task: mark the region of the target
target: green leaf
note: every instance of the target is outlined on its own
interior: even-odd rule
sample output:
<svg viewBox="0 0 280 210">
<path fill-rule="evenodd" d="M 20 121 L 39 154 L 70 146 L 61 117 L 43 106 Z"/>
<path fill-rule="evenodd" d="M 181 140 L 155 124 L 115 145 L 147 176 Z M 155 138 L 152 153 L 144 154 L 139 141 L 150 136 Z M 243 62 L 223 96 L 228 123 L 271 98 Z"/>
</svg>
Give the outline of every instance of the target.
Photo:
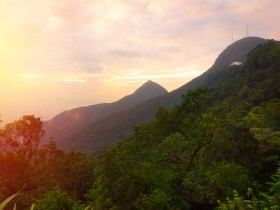
<svg viewBox="0 0 280 210">
<path fill-rule="evenodd" d="M 4 200 L 0 205 L 0 210 L 4 210 L 3 209 L 14 197 L 18 194 L 15 194 L 11 196 Z"/>
<path fill-rule="evenodd" d="M 252 188 L 248 188 L 247 196 L 250 197 L 248 196 L 252 195 Z"/>
<path fill-rule="evenodd" d="M 247 208 L 252 209 L 253 207 L 253 206 L 249 204 L 248 203 Z"/>
<path fill-rule="evenodd" d="M 35 206 L 35 204 L 32 204 L 31 208 L 29 209 L 32 210 L 33 210 Z"/>
</svg>

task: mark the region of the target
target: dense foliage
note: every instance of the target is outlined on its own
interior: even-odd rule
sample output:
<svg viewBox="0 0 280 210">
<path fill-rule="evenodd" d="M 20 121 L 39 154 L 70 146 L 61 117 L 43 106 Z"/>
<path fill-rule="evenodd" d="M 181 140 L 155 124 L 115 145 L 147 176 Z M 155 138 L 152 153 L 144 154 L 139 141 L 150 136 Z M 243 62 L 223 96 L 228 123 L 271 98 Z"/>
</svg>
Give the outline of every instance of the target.
<svg viewBox="0 0 280 210">
<path fill-rule="evenodd" d="M 32 116 L 25 116 L 19 120 L 6 125 L 1 131 L 0 135 L 1 139 L 0 168 L 0 200 L 19 192 L 19 195 L 14 199 L 19 209 L 30 207 L 30 205 L 47 196 L 54 195 L 49 193 L 52 191 L 59 193 L 59 187 L 65 191 L 75 199 L 79 199 L 84 200 L 83 196 L 91 185 L 94 178 L 93 171 L 94 165 L 93 161 L 89 160 L 85 154 L 78 152 L 74 152 L 66 153 L 57 149 L 54 141 L 38 150 L 39 137 L 44 133 L 42 129 L 42 123 L 39 118 Z M 65 192 L 61 192 L 61 195 L 66 196 Z M 42 201 L 35 207 L 38 208 L 38 206 Z"/>
<path fill-rule="evenodd" d="M 183 102 L 172 110 L 160 107 L 153 122 L 135 127 L 133 134 L 113 146 L 90 155 L 74 151 L 67 153 L 57 149 L 53 142 L 39 149 L 39 139 L 44 133 L 40 119 L 33 116 L 25 116 L 21 119 L 5 126 L 0 133 L 0 201 L 16 193 L 20 194 L 13 199 L 19 209 L 29 208 L 34 203 L 36 209 L 83 209 L 90 205 L 97 209 L 249 209 L 280 209 L 280 170 L 279 166 L 280 138 L 280 47 L 278 42 L 271 41 L 266 44 L 259 46 L 248 55 L 246 63 L 240 68 L 232 68 L 227 76 L 209 87 L 190 90 L 182 96 Z"/>
<path fill-rule="evenodd" d="M 279 162 L 279 129 L 275 127 L 280 123 L 278 116 L 280 105 L 280 100 L 272 100 L 258 107 L 251 109 L 249 104 L 243 104 L 235 108 L 226 101 L 213 107 L 208 107 L 209 97 L 204 95 L 205 89 L 197 89 L 186 93 L 183 104 L 170 112 L 163 108 L 159 109 L 156 120 L 152 123 L 137 127 L 134 134 L 126 140 L 104 151 L 96 169 L 96 179 L 91 190 L 87 194 L 88 199 L 93 201 L 92 203 L 98 207 L 125 209 L 135 208 L 154 209 L 185 208 L 190 207 L 200 209 L 215 208 L 217 199 L 224 200 L 232 194 L 234 189 L 245 195 L 250 185 L 262 190 L 263 185 L 276 170 Z M 271 118 L 272 125 L 260 128 L 259 119 Z M 259 115 L 255 114 L 257 109 Z"/>
<path fill-rule="evenodd" d="M 279 98 L 280 94 L 280 47 L 279 42 L 274 41 L 270 41 L 263 45 L 258 46 L 248 54 L 247 59 L 245 63 L 232 77 L 224 79 L 224 81 L 217 83 L 210 88 L 215 97 L 217 101 L 227 98 L 235 102 L 246 101 L 254 105 L 258 105 L 264 101 L 268 101 L 273 98 Z"/>
</svg>

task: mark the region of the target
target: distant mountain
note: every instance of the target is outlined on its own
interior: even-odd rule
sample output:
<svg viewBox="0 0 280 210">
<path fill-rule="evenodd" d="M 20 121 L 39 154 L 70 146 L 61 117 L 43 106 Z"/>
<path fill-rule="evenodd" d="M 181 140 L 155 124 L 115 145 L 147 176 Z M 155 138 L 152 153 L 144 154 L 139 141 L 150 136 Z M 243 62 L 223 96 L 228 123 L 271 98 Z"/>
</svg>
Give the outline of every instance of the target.
<svg viewBox="0 0 280 210">
<path fill-rule="evenodd" d="M 132 132 L 133 125 L 141 124 L 153 120 L 153 119 L 158 107 L 163 106 L 169 109 L 173 108 L 181 102 L 181 95 L 187 91 L 187 90 L 196 88 L 200 86 L 209 86 L 218 82 L 231 75 L 233 71 L 238 67 L 234 66 L 229 66 L 234 62 L 244 62 L 248 53 L 257 46 L 268 41 L 264 39 L 255 37 L 248 37 L 235 42 L 229 46 L 220 54 L 211 68 L 201 75 L 179 88 L 167 94 L 150 99 L 126 111 L 119 112 L 102 119 L 84 128 L 79 132 L 65 139 L 61 148 L 68 150 L 75 149 L 85 151 L 101 149 L 113 143 L 119 139 L 122 138 Z"/>
<path fill-rule="evenodd" d="M 77 108 L 63 112 L 48 121 L 45 121 L 43 127 L 46 132 L 46 136 L 44 138 L 44 142 L 48 141 L 52 137 L 56 141 L 58 146 L 62 143 L 58 141 L 70 135 L 74 134 L 83 128 L 103 118 L 105 118 L 114 113 L 127 110 L 148 99 L 153 98 L 157 96 L 167 94 L 167 90 L 158 84 L 149 80 L 145 83 L 132 94 L 124 97 L 116 102 L 110 103 L 106 103 Z"/>
</svg>

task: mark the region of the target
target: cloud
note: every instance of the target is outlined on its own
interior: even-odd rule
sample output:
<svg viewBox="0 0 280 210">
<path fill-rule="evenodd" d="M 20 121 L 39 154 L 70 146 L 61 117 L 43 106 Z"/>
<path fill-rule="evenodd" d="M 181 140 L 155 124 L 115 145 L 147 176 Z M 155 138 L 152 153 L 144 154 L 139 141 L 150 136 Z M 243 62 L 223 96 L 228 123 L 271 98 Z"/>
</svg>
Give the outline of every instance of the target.
<svg viewBox="0 0 280 210">
<path fill-rule="evenodd" d="M 56 99 L 61 97 L 63 90 L 81 92 L 85 94 L 75 94 L 77 101 L 88 101 L 93 97 L 98 102 L 103 102 L 105 96 L 117 99 L 138 87 L 137 81 L 142 81 L 152 78 L 157 81 L 162 81 L 162 85 L 169 90 L 179 87 L 209 68 L 221 51 L 231 43 L 231 36 L 233 31 L 234 40 L 243 38 L 246 34 L 246 26 L 249 25 L 249 35 L 267 38 L 280 39 L 279 19 L 280 1 L 276 0 L 178 0 L 174 1 L 166 0 L 60 0 L 45 0 L 41 1 L 33 0 L 20 1 L 14 0 L 0 0 L 0 71 L 1 89 L 6 91 L 0 93 L 8 98 L 12 95 L 16 98 L 17 91 L 16 86 L 26 90 L 25 96 L 29 98 L 30 103 L 37 103 L 36 98 L 30 98 L 31 91 L 37 89 L 38 81 L 50 88 L 48 94 L 55 98 L 54 102 L 64 103 Z M 36 81 L 27 80 L 19 76 L 28 72 L 40 76 Z M 114 88 L 117 82 L 127 88 L 122 89 Z M 70 94 L 65 103 L 70 103 L 74 100 Z M 7 110 L 8 105 L 0 107 L 1 110 Z M 77 81 L 67 82 L 60 82 L 65 79 Z M 78 81 L 88 81 L 82 84 L 77 86 Z M 54 105 L 53 111 L 59 105 Z"/>
<path fill-rule="evenodd" d="M 181 73 L 165 74 L 161 74 L 151 75 L 153 74 L 145 75 L 140 75 L 122 76 L 114 77 L 113 80 L 124 80 L 129 79 L 127 80 L 136 79 L 144 79 L 148 80 L 150 79 L 167 78 L 178 78 L 194 76 L 198 76 L 204 72 L 199 72 L 189 71 L 191 72 Z M 180 69 L 179 70 L 180 72 Z"/>
<path fill-rule="evenodd" d="M 108 53 L 114 56 L 120 57 L 133 58 L 141 57 L 141 53 L 133 51 L 118 49 L 111 51 Z"/>
</svg>

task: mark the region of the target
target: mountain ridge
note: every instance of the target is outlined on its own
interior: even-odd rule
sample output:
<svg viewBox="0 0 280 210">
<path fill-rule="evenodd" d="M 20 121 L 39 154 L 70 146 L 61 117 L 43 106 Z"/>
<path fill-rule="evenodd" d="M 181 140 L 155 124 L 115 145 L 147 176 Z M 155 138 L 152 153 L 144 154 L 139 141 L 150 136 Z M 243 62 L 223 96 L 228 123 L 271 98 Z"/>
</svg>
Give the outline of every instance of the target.
<svg viewBox="0 0 280 210">
<path fill-rule="evenodd" d="M 44 122 L 44 127 L 43 127 L 46 132 L 46 136 L 44 137 L 43 141 L 48 141 L 48 139 L 53 138 L 59 144 L 58 140 L 67 136 L 73 134 L 88 125 L 108 116 L 116 112 L 123 111 L 131 108 L 140 103 L 141 103 L 150 98 L 152 98 L 158 95 L 167 94 L 167 90 L 158 84 L 149 80 L 140 87 L 133 93 L 122 98 L 117 101 L 110 103 L 104 103 L 87 106 L 82 107 L 78 107 L 70 110 L 67 110 L 57 115 L 53 118 L 49 120 Z"/>
<path fill-rule="evenodd" d="M 63 140 L 64 144 L 62 148 L 67 150 L 76 149 L 86 151 L 93 149 L 101 149 L 109 145 L 132 132 L 132 127 L 139 124 L 146 123 L 154 119 L 154 115 L 159 107 L 163 106 L 169 109 L 173 108 L 181 102 L 181 95 L 187 91 L 187 90 L 196 88 L 200 86 L 205 86 L 216 82 L 215 79 L 209 80 L 209 78 L 212 74 L 221 72 L 219 79 L 220 80 L 232 72 L 230 71 L 226 74 L 222 74 L 231 63 L 239 61 L 240 62 L 244 62 L 247 54 L 255 47 L 268 41 L 265 39 L 253 37 L 246 37 L 248 38 L 241 39 L 230 45 L 218 56 L 213 65 L 205 72 L 201 75 L 175 90 L 174 90 L 167 94 L 150 99 L 124 112 L 116 113 L 107 117 L 84 128 L 78 133 Z M 222 56 L 226 61 L 222 63 L 219 62 Z M 237 48 L 241 48 L 240 52 Z M 232 56 L 232 54 L 237 55 L 238 56 Z"/>
</svg>

